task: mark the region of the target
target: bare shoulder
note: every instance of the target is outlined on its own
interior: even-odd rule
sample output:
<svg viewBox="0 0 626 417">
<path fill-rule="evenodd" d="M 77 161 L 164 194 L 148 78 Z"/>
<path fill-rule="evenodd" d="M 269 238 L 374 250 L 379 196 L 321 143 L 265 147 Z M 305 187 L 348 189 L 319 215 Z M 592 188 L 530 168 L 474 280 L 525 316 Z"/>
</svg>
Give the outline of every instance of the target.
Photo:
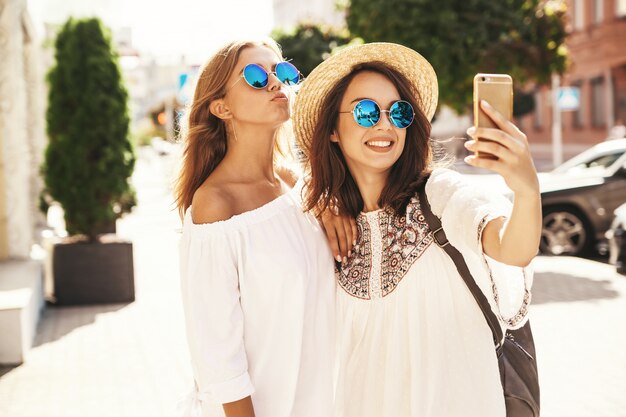
<svg viewBox="0 0 626 417">
<path fill-rule="evenodd" d="M 292 188 L 294 187 L 299 178 L 295 171 L 285 166 L 276 166 L 276 174 L 279 176 L 281 180 Z"/>
<path fill-rule="evenodd" d="M 195 192 L 192 201 L 192 220 L 194 224 L 214 223 L 215 222 L 229 219 L 235 214 L 233 210 L 233 201 L 232 197 L 224 188 L 207 183 L 205 183 Z"/>
</svg>

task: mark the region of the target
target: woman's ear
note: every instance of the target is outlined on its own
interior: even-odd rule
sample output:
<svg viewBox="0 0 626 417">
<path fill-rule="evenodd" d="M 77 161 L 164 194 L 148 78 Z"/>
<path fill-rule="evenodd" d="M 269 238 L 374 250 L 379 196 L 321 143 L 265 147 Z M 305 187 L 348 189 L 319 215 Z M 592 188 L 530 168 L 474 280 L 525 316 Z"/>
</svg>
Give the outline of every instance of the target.
<svg viewBox="0 0 626 417">
<path fill-rule="evenodd" d="M 339 138 L 337 133 L 335 129 L 331 134 L 330 137 L 330 141 L 335 143 L 339 142 Z"/>
<path fill-rule="evenodd" d="M 209 107 L 209 111 L 215 116 L 220 119 L 225 120 L 232 118 L 232 114 L 228 106 L 223 99 L 216 99 L 210 103 Z"/>
</svg>

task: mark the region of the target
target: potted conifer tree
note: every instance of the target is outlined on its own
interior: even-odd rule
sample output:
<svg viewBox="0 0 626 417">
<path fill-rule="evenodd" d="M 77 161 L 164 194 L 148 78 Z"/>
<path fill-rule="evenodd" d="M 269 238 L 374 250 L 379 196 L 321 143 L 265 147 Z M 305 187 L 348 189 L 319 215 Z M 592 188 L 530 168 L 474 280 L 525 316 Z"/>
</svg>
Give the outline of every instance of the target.
<svg viewBox="0 0 626 417">
<path fill-rule="evenodd" d="M 40 207 L 45 213 L 53 200 L 63 207 L 68 238 L 54 245 L 52 257 L 55 299 L 60 305 L 130 302 L 135 298 L 132 244 L 110 233 L 115 231 L 115 220 L 132 209 L 136 202 L 135 192 L 129 181 L 135 162 L 134 150 L 129 139 L 128 95 L 124 85 L 116 53 L 112 47 L 110 34 L 97 18 L 91 18 L 78 20 L 70 18 L 58 33 L 55 43 L 55 64 L 48 73 L 49 99 L 47 114 L 47 130 L 49 141 L 42 169 L 45 185 L 40 201 Z"/>
</svg>

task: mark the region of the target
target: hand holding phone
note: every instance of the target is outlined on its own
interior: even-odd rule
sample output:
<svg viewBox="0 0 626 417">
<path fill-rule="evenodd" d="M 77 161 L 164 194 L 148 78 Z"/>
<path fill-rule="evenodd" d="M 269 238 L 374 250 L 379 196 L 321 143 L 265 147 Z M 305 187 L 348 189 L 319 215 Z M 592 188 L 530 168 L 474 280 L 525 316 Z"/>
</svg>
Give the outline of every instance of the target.
<svg viewBox="0 0 626 417">
<path fill-rule="evenodd" d="M 468 129 L 467 134 L 473 139 L 465 143 L 465 147 L 475 154 L 466 157 L 465 162 L 475 167 L 493 171 L 501 175 L 511 190 L 518 196 L 531 196 L 535 199 L 539 194 L 539 189 L 537 176 L 526 135 L 512 122 L 512 81 L 510 76 L 502 74 L 477 74 L 474 80 L 475 85 L 474 94 L 474 114 L 475 126 Z"/>
<path fill-rule="evenodd" d="M 510 76 L 502 74 L 477 74 L 474 80 L 474 126 L 468 129 L 467 134 L 473 139 L 465 142 L 465 147 L 475 153 L 463 159 L 471 166 L 491 171 L 501 175 L 507 185 L 513 192 L 513 208 L 507 220 L 501 218 L 488 223 L 483 232 L 482 243 L 484 252 L 502 262 L 511 265 L 526 266 L 536 253 L 541 236 L 542 222 L 540 187 L 526 135 L 512 122 L 512 81 Z"/>
</svg>

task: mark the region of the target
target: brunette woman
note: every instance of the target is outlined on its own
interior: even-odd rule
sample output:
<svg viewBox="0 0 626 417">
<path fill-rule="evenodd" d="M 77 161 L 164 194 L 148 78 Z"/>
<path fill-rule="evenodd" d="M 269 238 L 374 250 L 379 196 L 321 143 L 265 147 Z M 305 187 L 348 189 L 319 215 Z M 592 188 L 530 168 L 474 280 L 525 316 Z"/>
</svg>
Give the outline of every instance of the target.
<svg viewBox="0 0 626 417">
<path fill-rule="evenodd" d="M 514 203 L 482 186 L 474 185 L 452 170 L 436 167 L 430 142 L 430 123 L 437 105 L 437 80 L 433 68 L 420 54 L 401 45 L 378 43 L 346 48 L 317 67 L 302 85 L 295 103 L 294 126 L 299 144 L 305 153 L 308 174 L 305 208 L 316 210 L 333 204 L 341 214 L 357 219 L 359 240 L 346 262 L 337 263 L 338 375 L 336 390 L 336 415 L 342 417 L 480 417 L 504 417 L 506 413 L 492 331 L 450 257 L 446 253 L 425 220 L 418 191 L 424 187 L 434 214 L 440 218 L 449 242 L 461 252 L 477 284 L 487 298 L 503 329 L 522 327 L 527 317 L 532 277 L 528 265 L 536 254 L 540 236 L 541 214 L 538 182 L 525 135 L 484 102 L 481 107 L 500 128 L 470 130 L 470 135 L 491 141 L 469 141 L 467 148 L 495 155 L 498 159 L 470 156 L 467 163 L 500 173 L 514 194 Z"/>
</svg>

